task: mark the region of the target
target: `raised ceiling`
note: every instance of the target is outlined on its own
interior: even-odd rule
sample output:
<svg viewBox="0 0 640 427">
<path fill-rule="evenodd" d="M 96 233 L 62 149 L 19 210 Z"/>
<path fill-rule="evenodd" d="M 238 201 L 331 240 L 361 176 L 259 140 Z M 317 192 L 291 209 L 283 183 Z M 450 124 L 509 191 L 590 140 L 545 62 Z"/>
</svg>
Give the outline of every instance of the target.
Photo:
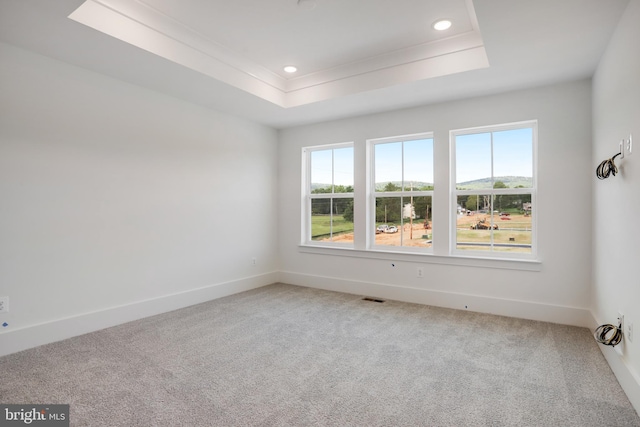
<svg viewBox="0 0 640 427">
<path fill-rule="evenodd" d="M 71 19 L 162 57 L 231 85 L 285 108 L 297 106 L 364 91 L 486 67 L 488 63 L 471 0 L 393 0 L 304 0 L 236 0 L 232 2 L 197 0 L 170 1 L 166 0 L 87 0 L 70 15 Z M 436 31 L 431 24 L 444 17 L 454 24 L 446 31 Z M 287 65 L 295 65 L 299 70 L 294 76 L 282 70 Z"/>
<path fill-rule="evenodd" d="M 288 127 L 465 98 L 591 77 L 629 0 L 370 0 L 315 0 L 316 8 L 298 7 L 298 0 L 75 0 L 0 0 L 0 41 L 180 99 L 277 128 Z M 455 23 L 450 31 L 437 35 L 430 25 L 439 18 L 449 18 Z M 297 65 L 299 72 L 291 77 L 282 72 L 282 65 Z M 77 21 L 85 13 L 101 31 Z M 114 15 L 122 25 L 112 25 Z"/>
</svg>

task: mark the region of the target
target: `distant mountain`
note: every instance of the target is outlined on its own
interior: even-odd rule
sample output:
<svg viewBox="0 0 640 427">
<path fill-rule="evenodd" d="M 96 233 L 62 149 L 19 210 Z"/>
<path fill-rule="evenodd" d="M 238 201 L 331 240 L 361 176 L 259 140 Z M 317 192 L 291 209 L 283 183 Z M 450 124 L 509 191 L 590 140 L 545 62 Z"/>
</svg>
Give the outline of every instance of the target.
<svg viewBox="0 0 640 427">
<path fill-rule="evenodd" d="M 433 186 L 433 183 L 420 182 L 414 181 L 416 182 L 409 183 L 409 185 L 413 185 L 414 190 L 422 189 L 429 186 Z M 325 188 L 330 188 L 332 184 L 311 183 L 311 191 L 318 189 Z M 385 183 L 380 183 L 376 184 L 376 191 L 383 191 L 388 182 L 383 182 Z M 399 187 L 401 186 L 402 182 L 400 181 L 392 181 L 391 183 Z"/>
<path fill-rule="evenodd" d="M 512 176 L 494 177 L 494 183 L 499 181 L 504 183 L 509 188 L 515 188 L 519 186 L 526 188 L 532 188 L 532 177 Z M 460 183 L 456 184 L 458 189 L 468 189 L 466 190 L 485 189 L 492 188 L 493 186 L 490 178 L 484 178 Z"/>
<path fill-rule="evenodd" d="M 493 182 L 501 181 L 509 188 L 515 188 L 519 186 L 526 188 L 531 188 L 532 184 L 532 178 L 519 176 L 505 176 L 501 177 L 496 177 Z M 491 178 L 485 178 L 481 179 L 469 181 L 458 184 L 458 189 L 467 189 L 471 190 L 476 189 L 485 189 L 492 188 Z M 413 189 L 419 189 L 434 185 L 432 183 L 422 182 L 413 182 Z M 388 182 L 376 184 L 376 191 L 383 191 Z M 399 187 L 402 183 L 399 181 L 394 181 L 391 183 Z"/>
<path fill-rule="evenodd" d="M 532 184 L 532 177 L 512 176 L 503 176 L 494 178 L 494 182 L 501 181 L 509 188 L 515 188 L 519 186 L 526 188 L 531 188 Z M 458 189 L 464 189 L 471 190 L 492 188 L 491 178 L 485 178 L 459 183 L 457 186 Z M 412 184 L 414 189 L 417 190 L 434 185 L 432 183 L 422 182 L 413 182 Z M 330 184 L 311 183 L 311 190 L 330 187 Z M 376 183 L 376 191 L 383 191 L 388 182 Z M 391 183 L 397 186 L 401 186 L 402 182 L 400 181 L 392 181 Z"/>
<path fill-rule="evenodd" d="M 407 186 L 407 191 L 412 184 L 414 190 L 418 190 L 427 187 L 432 187 L 433 185 L 432 183 L 413 181 L 414 182 L 405 183 L 405 186 Z M 376 186 L 376 191 L 384 191 L 385 186 L 389 183 L 387 182 L 383 182 L 385 183 L 377 183 Z M 401 181 L 391 181 L 391 183 L 399 187 L 403 184 L 402 183 Z"/>
</svg>

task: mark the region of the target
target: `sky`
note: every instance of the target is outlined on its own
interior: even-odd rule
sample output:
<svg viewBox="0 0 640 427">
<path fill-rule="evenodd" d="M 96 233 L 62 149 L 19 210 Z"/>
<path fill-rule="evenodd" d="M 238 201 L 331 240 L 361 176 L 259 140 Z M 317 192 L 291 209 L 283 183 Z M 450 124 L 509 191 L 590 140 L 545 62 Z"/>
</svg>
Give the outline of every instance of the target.
<svg viewBox="0 0 640 427">
<path fill-rule="evenodd" d="M 493 134 L 493 176 L 517 176 L 532 177 L 533 162 L 532 157 L 532 128 L 520 129 L 464 135 L 457 135 L 456 140 L 456 183 L 471 181 L 491 177 L 492 159 L 492 148 L 491 139 Z M 379 143 L 375 145 L 375 183 L 402 181 L 403 174 L 405 183 L 416 182 L 434 183 L 433 164 L 433 139 L 419 139 L 401 142 Z M 311 156 L 311 182 L 315 183 L 354 186 L 353 146 L 335 149 L 312 151 Z"/>
<path fill-rule="evenodd" d="M 512 130 L 493 132 L 493 177 L 508 176 L 517 176 L 532 177 L 533 164 L 532 153 L 532 128 L 525 128 Z M 462 135 L 456 136 L 456 183 L 471 181 L 491 177 L 491 139 L 492 133 L 477 133 L 479 134 Z"/>
<path fill-rule="evenodd" d="M 429 139 L 411 140 L 402 142 L 380 143 L 375 145 L 375 182 L 378 183 L 402 181 L 404 172 L 404 181 L 408 186 L 412 182 L 433 183 L 433 139 Z M 403 156 L 404 158 L 404 171 L 403 170 Z"/>
<path fill-rule="evenodd" d="M 311 154 L 311 183 L 326 184 L 342 185 L 347 186 L 349 185 L 354 186 L 354 172 L 353 147 L 347 147 L 338 149 L 314 151 Z M 334 175 L 334 179 L 332 179 L 332 170 Z M 332 157 L 333 159 L 333 169 L 332 166 Z"/>
</svg>

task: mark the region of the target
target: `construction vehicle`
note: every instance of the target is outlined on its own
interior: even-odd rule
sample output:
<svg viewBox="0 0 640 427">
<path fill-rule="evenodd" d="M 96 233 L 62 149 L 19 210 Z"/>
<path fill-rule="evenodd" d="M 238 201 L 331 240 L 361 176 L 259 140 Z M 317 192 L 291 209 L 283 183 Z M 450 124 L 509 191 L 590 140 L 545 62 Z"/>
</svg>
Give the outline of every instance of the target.
<svg viewBox="0 0 640 427">
<path fill-rule="evenodd" d="M 487 230 L 489 229 L 498 230 L 498 225 L 496 224 L 491 224 L 486 218 L 482 218 L 475 224 L 471 225 L 470 229 L 481 230 Z"/>
</svg>

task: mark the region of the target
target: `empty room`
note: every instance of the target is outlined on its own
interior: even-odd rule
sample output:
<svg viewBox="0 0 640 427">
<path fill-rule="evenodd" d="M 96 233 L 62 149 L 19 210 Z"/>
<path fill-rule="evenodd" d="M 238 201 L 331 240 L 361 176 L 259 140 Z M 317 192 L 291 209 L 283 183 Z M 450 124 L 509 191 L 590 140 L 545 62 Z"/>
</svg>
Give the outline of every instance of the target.
<svg viewBox="0 0 640 427">
<path fill-rule="evenodd" d="M 640 113 L 640 0 L 235 0 L 0 0 L 0 425 L 119 426 L 640 426 Z"/>
</svg>

